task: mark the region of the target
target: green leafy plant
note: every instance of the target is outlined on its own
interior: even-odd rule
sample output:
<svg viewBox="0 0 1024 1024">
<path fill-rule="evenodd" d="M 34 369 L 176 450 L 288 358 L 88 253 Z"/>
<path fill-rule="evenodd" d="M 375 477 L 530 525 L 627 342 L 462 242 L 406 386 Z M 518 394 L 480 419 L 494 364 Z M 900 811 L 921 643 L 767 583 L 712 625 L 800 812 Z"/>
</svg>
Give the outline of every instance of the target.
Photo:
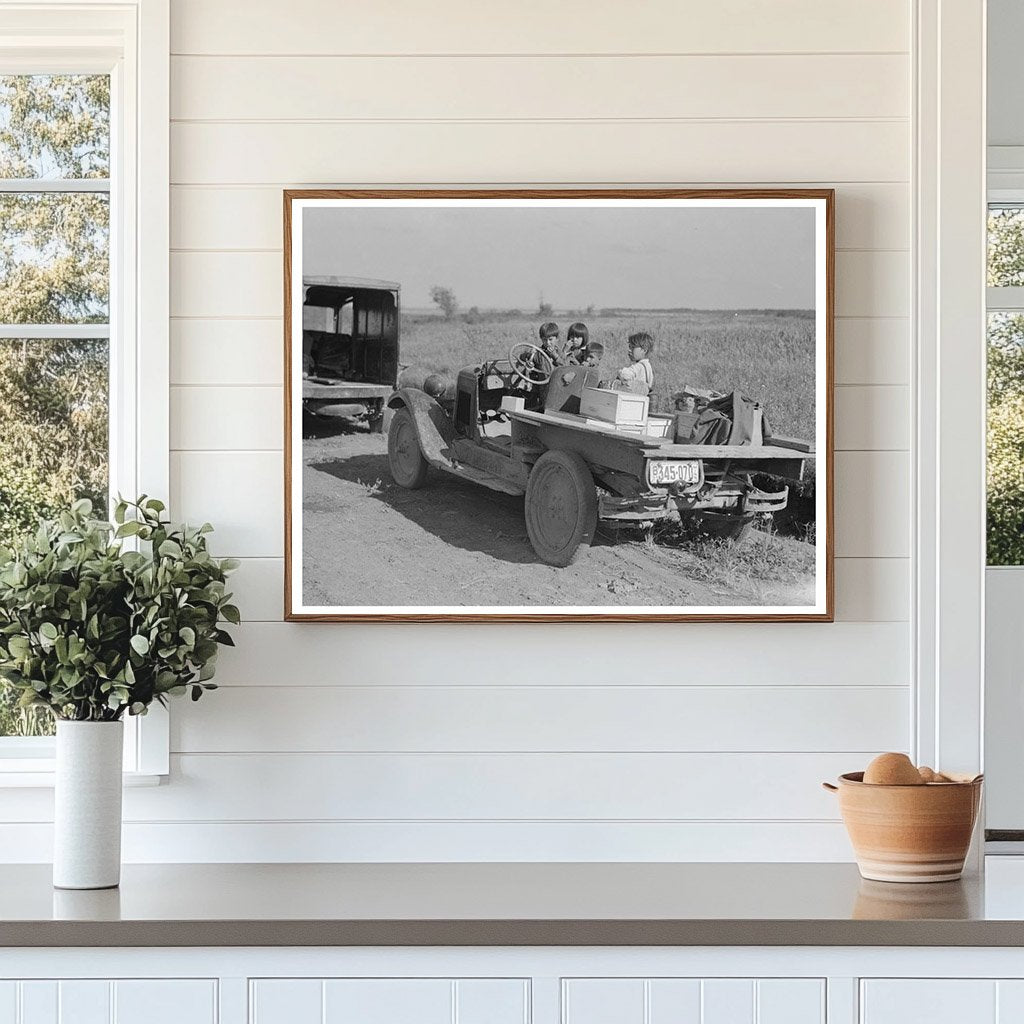
<svg viewBox="0 0 1024 1024">
<path fill-rule="evenodd" d="M 226 590 L 227 575 L 240 564 L 235 559 L 216 559 L 207 551 L 206 536 L 213 529 L 208 523 L 196 528 L 171 524 L 163 517 L 164 503 L 144 496 L 133 502 L 118 501 L 113 524 L 93 518 L 91 502 L 81 499 L 0 554 L 0 678 L 19 691 L 22 708 L 48 707 L 57 718 L 81 721 L 116 721 L 126 713 L 143 715 L 154 700 L 166 705 L 168 696 L 189 694 L 196 701 L 211 684 L 219 645 L 234 645 L 221 623 L 239 623 L 239 613 Z M 126 550 L 127 538 L 138 538 L 141 550 Z"/>
</svg>

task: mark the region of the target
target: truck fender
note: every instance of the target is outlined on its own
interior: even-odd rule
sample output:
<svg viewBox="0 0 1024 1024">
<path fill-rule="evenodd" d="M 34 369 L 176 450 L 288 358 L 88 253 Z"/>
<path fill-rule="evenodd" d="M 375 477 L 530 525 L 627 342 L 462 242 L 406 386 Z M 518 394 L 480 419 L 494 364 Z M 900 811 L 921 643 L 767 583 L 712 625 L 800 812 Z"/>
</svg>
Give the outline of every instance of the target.
<svg viewBox="0 0 1024 1024">
<path fill-rule="evenodd" d="M 451 421 L 441 405 L 423 391 L 415 388 L 402 388 L 391 395 L 387 402 L 388 407 L 394 409 L 405 408 L 411 413 L 422 454 L 429 463 L 436 466 L 452 466 L 451 446 L 453 438 L 453 429 Z"/>
</svg>

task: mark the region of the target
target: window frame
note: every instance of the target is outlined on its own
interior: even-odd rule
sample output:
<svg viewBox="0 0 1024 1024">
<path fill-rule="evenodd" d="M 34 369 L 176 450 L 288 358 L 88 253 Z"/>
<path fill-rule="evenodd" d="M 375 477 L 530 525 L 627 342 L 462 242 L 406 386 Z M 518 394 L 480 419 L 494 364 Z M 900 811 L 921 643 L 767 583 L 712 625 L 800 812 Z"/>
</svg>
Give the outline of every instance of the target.
<svg viewBox="0 0 1024 1024">
<path fill-rule="evenodd" d="M 111 76 L 110 257 L 109 350 L 110 368 L 110 494 L 145 494 L 169 499 L 169 0 L 124 0 L 115 4 L 85 0 L 0 0 L 0 74 L 93 73 Z M 146 716 L 126 716 L 124 770 L 129 780 L 148 782 L 169 772 L 169 721 L 167 712 L 156 704 Z M 52 786 L 54 772 L 54 740 L 43 737 L 0 737 L 0 786 Z M 0 325 L 0 335 L 32 337 L 24 325 Z M 84 334 L 64 326 L 62 336 L 97 337 L 97 327 L 83 328 Z M 56 191 L 69 188 L 32 181 L 33 191 Z"/>
</svg>

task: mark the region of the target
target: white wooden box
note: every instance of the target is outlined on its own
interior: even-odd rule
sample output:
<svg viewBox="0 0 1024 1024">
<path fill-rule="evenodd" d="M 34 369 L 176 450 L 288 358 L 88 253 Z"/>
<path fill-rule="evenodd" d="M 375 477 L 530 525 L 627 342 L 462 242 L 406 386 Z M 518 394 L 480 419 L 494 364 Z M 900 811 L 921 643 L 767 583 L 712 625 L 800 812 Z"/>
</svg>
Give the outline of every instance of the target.
<svg viewBox="0 0 1024 1024">
<path fill-rule="evenodd" d="M 660 416 L 651 416 L 647 418 L 646 435 L 654 437 L 668 437 L 673 422 L 672 418 Z"/>
<path fill-rule="evenodd" d="M 581 397 L 580 411 L 581 415 L 619 426 L 639 426 L 645 428 L 648 416 L 649 398 L 632 393 L 607 389 L 584 387 Z"/>
</svg>

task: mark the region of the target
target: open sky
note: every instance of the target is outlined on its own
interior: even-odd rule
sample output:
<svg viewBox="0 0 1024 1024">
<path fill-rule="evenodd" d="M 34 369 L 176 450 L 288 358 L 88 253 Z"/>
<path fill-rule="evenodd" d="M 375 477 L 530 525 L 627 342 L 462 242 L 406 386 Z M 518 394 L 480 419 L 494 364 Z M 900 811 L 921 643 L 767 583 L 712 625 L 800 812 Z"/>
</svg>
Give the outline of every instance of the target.
<svg viewBox="0 0 1024 1024">
<path fill-rule="evenodd" d="M 330 207 L 303 210 L 303 274 L 383 278 L 401 283 L 403 307 L 430 307 L 430 288 L 438 284 L 454 290 L 461 307 L 536 309 L 541 296 L 557 309 L 617 307 L 652 308 L 814 308 L 814 211 L 808 208 L 586 207 Z"/>
</svg>

